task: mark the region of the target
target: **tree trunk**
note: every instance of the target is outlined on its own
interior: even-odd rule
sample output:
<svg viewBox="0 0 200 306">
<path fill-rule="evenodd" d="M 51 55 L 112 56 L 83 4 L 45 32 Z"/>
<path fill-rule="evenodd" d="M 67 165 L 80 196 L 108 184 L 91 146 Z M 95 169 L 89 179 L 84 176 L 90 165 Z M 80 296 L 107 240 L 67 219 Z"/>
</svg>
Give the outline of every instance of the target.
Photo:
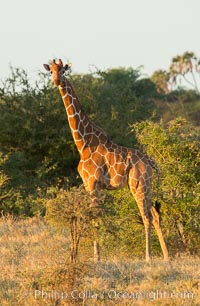
<svg viewBox="0 0 200 306">
<path fill-rule="evenodd" d="M 96 262 L 100 261 L 100 249 L 99 242 L 95 240 L 94 243 L 94 262 Z"/>
<path fill-rule="evenodd" d="M 100 261 L 100 252 L 99 237 L 99 222 L 97 222 L 99 221 L 95 222 L 95 238 L 93 246 L 94 244 L 94 262 L 96 262 Z"/>
<path fill-rule="evenodd" d="M 72 263 L 76 263 L 78 254 L 78 250 L 80 238 L 78 234 L 77 225 L 77 219 L 75 216 L 72 220 L 71 227 L 71 249 L 70 262 Z"/>
<path fill-rule="evenodd" d="M 186 238 L 184 233 L 184 229 L 183 225 L 181 221 L 178 221 L 176 222 L 179 234 L 182 242 L 186 250 L 187 246 L 187 243 Z"/>
</svg>

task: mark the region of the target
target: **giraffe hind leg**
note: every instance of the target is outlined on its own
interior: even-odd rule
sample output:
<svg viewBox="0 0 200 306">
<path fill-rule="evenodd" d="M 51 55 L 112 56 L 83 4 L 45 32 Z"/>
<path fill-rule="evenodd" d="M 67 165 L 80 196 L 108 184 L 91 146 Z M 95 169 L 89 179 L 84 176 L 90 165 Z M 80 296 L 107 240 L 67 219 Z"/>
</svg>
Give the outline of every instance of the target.
<svg viewBox="0 0 200 306">
<path fill-rule="evenodd" d="M 148 197 L 143 196 L 140 194 L 138 195 L 137 193 L 135 194 L 132 192 L 137 203 L 140 213 L 142 217 L 143 222 L 145 229 L 146 250 L 146 260 L 147 262 L 151 260 L 151 234 L 152 218 L 148 201 Z"/>
<path fill-rule="evenodd" d="M 165 262 L 166 261 L 170 260 L 169 259 L 168 251 L 167 248 L 162 231 L 160 223 L 160 219 L 159 214 L 154 206 L 151 207 L 152 222 L 157 234 L 160 244 L 163 254 Z"/>
</svg>

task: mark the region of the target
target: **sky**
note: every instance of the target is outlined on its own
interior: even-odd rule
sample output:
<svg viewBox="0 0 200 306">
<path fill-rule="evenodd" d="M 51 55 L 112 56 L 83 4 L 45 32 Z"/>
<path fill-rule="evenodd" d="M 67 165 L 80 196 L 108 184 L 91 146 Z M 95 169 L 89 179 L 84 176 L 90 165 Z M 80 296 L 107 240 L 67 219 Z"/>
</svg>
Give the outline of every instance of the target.
<svg viewBox="0 0 200 306">
<path fill-rule="evenodd" d="M 130 67 L 137 68 L 142 66 L 142 73 L 149 76 L 157 69 L 168 69 L 172 58 L 178 54 L 182 54 L 185 50 L 194 52 L 200 57 L 200 0 L 16 0 L 0 0 L 1 17 L 0 22 L 0 80 L 4 79 L 10 75 L 10 66 L 23 68 L 31 75 L 35 77 L 39 71 L 43 71 L 43 63 L 47 63 L 54 58 L 60 58 L 64 61 L 72 62 L 73 73 L 86 73 L 94 71 L 94 67 L 101 69 L 107 69 L 119 67 Z"/>
</svg>

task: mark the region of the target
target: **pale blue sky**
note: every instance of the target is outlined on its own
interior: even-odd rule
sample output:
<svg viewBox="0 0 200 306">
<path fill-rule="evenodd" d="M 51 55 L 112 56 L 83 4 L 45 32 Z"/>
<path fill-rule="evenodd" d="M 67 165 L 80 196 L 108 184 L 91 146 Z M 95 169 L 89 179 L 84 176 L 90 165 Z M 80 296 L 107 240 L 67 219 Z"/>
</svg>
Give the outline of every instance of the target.
<svg viewBox="0 0 200 306">
<path fill-rule="evenodd" d="M 9 64 L 15 67 L 22 67 L 31 75 L 42 69 L 42 64 L 47 62 L 54 57 L 72 61 L 74 72 L 89 72 L 93 64 L 101 69 L 123 66 L 136 68 L 141 65 L 145 66 L 142 71 L 149 75 L 158 68 L 167 69 L 173 56 L 180 54 L 187 50 L 193 51 L 200 57 L 200 0 L 71 0 L 0 0 L 1 15 L 0 24 L 1 47 L 0 52 L 0 79 L 7 77 L 9 73 Z"/>
</svg>

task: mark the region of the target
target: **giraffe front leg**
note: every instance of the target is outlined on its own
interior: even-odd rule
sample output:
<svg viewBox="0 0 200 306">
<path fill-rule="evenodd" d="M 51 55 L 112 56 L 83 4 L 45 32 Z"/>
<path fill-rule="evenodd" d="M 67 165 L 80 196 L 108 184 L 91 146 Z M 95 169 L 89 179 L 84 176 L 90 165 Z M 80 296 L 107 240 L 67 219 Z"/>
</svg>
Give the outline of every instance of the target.
<svg viewBox="0 0 200 306">
<path fill-rule="evenodd" d="M 99 183 L 93 178 L 91 178 L 86 181 L 84 181 L 85 190 L 90 194 L 91 200 L 90 207 L 95 208 L 99 208 L 99 201 L 100 195 L 99 197 L 100 191 Z"/>
<path fill-rule="evenodd" d="M 90 208 L 92 208 L 92 218 L 94 218 L 93 222 L 94 226 L 94 231 L 93 250 L 93 259 L 95 263 L 100 261 L 100 246 L 99 239 L 100 241 L 99 226 L 99 222 L 97 218 L 100 211 L 99 208 L 99 189 L 96 181 L 91 179 L 86 180 L 88 181 L 84 181 L 83 180 L 86 191 L 90 194 L 91 197 Z"/>
<path fill-rule="evenodd" d="M 100 241 L 99 235 L 100 237 L 99 230 L 99 223 L 98 218 L 97 218 L 100 211 L 99 208 L 99 196 L 100 184 L 98 180 L 99 177 L 100 179 L 101 174 L 101 170 L 99 169 L 90 171 L 90 167 L 86 167 L 86 166 L 83 161 L 80 161 L 79 165 L 78 166 L 78 171 L 80 175 L 82 178 L 85 188 L 86 191 L 90 194 L 91 198 L 90 206 L 92 209 L 91 216 L 92 214 L 91 218 L 93 218 L 94 226 L 93 248 L 93 256 L 94 262 L 96 262 L 100 261 L 100 246 L 99 239 Z"/>
<path fill-rule="evenodd" d="M 91 179 L 87 181 L 87 189 L 91 196 L 91 202 L 90 207 L 94 209 L 98 216 L 99 210 L 99 189 L 98 182 L 95 180 Z M 100 246 L 99 239 L 100 241 L 99 226 L 99 221 L 94 219 L 94 224 L 95 232 L 94 234 L 95 238 L 93 242 L 93 255 L 94 261 L 95 263 L 100 261 Z"/>
<path fill-rule="evenodd" d="M 91 198 L 91 207 L 95 207 L 98 208 L 99 206 L 99 192 L 101 187 L 102 169 L 101 167 L 98 168 L 96 164 L 93 162 L 90 161 L 84 162 L 82 159 L 79 163 L 78 167 L 78 171 L 83 181 L 85 188 L 86 191 L 90 194 Z"/>
</svg>

